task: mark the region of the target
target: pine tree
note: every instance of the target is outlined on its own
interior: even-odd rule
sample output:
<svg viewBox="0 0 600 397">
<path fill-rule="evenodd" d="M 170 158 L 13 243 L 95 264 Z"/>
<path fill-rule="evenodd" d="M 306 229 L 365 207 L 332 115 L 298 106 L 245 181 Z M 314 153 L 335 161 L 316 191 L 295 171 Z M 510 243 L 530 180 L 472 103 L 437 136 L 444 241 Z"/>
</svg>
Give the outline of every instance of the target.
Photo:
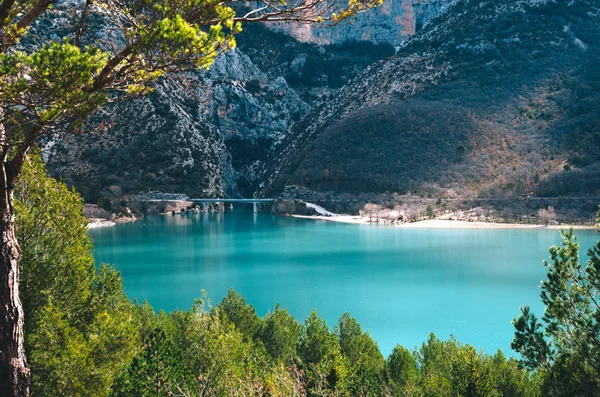
<svg viewBox="0 0 600 397">
<path fill-rule="evenodd" d="M 120 368 L 129 362 L 139 344 L 138 327 L 131 303 L 124 294 L 121 277 L 112 267 L 105 265 L 96 268 L 92 254 L 92 240 L 86 232 L 87 221 L 82 214 L 83 204 L 81 197 L 63 183 L 57 181 L 48 176 L 39 155 L 34 155 L 25 165 L 16 190 L 17 237 L 22 241 L 21 274 L 26 336 L 25 347 L 30 359 L 33 381 L 32 394 L 42 396 L 88 395 L 106 396 Z"/>
<path fill-rule="evenodd" d="M 165 397 L 180 394 L 182 389 L 186 388 L 189 376 L 183 363 L 181 352 L 165 334 L 161 329 L 155 329 L 144 341 L 144 348 L 133 360 L 114 387 L 113 396 L 118 397 Z"/>
<path fill-rule="evenodd" d="M 550 247 L 551 262 L 543 261 L 548 270 L 547 279 L 541 282 L 541 299 L 545 306 L 544 314 L 540 322 L 528 307 L 524 307 L 520 317 L 512 322 L 517 330 L 511 346 L 522 356 L 521 365 L 532 370 L 537 370 L 547 374 L 543 394 L 560 396 L 577 395 L 576 389 L 585 390 L 584 395 L 598 395 L 600 391 L 600 241 L 588 251 L 588 259 L 584 266 L 580 263 L 579 254 L 580 246 L 572 231 L 562 232 L 563 240 L 561 246 Z M 568 382 L 570 391 L 560 391 Z"/>
</svg>

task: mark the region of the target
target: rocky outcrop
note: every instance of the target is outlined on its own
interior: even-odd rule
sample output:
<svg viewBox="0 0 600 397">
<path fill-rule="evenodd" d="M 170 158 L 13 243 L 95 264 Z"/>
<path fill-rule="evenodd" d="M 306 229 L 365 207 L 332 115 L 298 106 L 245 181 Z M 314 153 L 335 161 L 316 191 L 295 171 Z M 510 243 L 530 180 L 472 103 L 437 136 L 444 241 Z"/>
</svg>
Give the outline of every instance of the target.
<svg viewBox="0 0 600 397">
<path fill-rule="evenodd" d="M 372 62 L 392 53 L 389 47 L 369 44 L 364 47 L 340 49 L 301 43 L 290 37 L 259 26 L 249 26 L 239 40 L 239 47 L 218 58 L 209 70 L 170 76 L 161 81 L 152 95 L 129 102 L 116 104 L 97 115 L 89 131 L 101 130 L 101 134 L 86 134 L 75 137 L 59 137 L 47 143 L 44 156 L 51 171 L 77 187 L 89 202 L 119 203 L 130 194 L 159 189 L 165 192 L 183 193 L 200 197 L 251 196 L 257 190 L 260 176 L 268 151 L 282 139 L 292 125 L 314 107 L 319 105 Z"/>
<path fill-rule="evenodd" d="M 267 150 L 280 140 L 293 123 L 309 111 L 311 107 L 300 98 L 281 75 L 271 80 L 267 74 L 254 64 L 250 58 L 240 50 L 233 50 L 218 59 L 210 70 L 199 74 L 202 82 L 189 88 L 198 90 L 202 117 L 216 127 L 226 147 L 228 156 L 234 156 L 233 167 L 224 168 L 223 180 L 226 184 L 229 196 L 251 196 L 255 189 Z"/>
<path fill-rule="evenodd" d="M 45 153 L 49 169 L 79 189 L 83 196 L 89 199 L 103 198 L 116 205 L 128 195 L 148 190 L 159 190 L 165 192 L 184 192 L 188 195 L 218 197 L 235 194 L 232 172 L 231 159 L 219 130 L 201 115 L 202 98 L 198 90 L 186 90 L 181 88 L 182 84 L 198 85 L 200 77 L 192 73 L 163 80 L 157 85 L 154 94 L 108 107 L 95 117 L 88 128 L 96 133 L 61 137 L 55 140 Z"/>
<path fill-rule="evenodd" d="M 350 41 L 370 41 L 376 43 L 388 43 L 394 45 L 399 45 L 424 27 L 430 20 L 446 10 L 454 0 L 385 0 L 380 7 L 368 11 L 360 14 L 350 20 L 341 23 L 333 27 L 320 27 L 316 25 L 289 23 L 275 24 L 273 28 L 290 34 L 300 41 L 326 45 L 339 44 Z"/>
<path fill-rule="evenodd" d="M 251 61 L 249 57 L 238 50 L 233 50 L 218 59 L 209 71 L 201 74 L 203 83 L 195 87 L 201 92 L 201 101 L 206 104 L 203 109 L 204 114 L 211 123 L 218 127 L 223 139 L 227 140 L 236 137 L 255 140 L 262 138 L 278 141 L 285 132 L 293 123 L 307 112 L 310 108 L 287 83 L 285 79 L 281 76 L 271 79 Z"/>
<path fill-rule="evenodd" d="M 278 141 L 292 123 L 311 109 L 287 84 L 282 77 L 272 80 L 242 52 L 234 50 L 219 58 L 209 71 L 170 76 L 157 85 L 155 92 L 147 97 L 115 105 L 97 116 L 96 124 L 105 133 L 57 139 L 45 156 L 51 170 L 78 187 L 87 199 L 94 200 L 100 196 L 106 197 L 110 186 L 117 186 L 126 194 L 151 189 L 161 189 L 166 192 L 180 192 L 201 197 L 240 196 L 236 181 L 241 179 L 255 181 L 255 170 L 261 167 L 259 158 L 246 164 L 236 161 L 237 168 L 232 166 L 230 150 L 225 143 L 235 139 L 240 142 L 256 142 L 260 140 L 267 146 Z"/>
</svg>

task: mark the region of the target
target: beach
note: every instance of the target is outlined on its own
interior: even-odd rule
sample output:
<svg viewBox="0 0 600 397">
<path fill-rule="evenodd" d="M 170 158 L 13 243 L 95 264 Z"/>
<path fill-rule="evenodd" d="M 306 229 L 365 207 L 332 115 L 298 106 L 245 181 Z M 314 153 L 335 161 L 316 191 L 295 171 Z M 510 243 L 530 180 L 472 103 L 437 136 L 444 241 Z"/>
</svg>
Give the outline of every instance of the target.
<svg viewBox="0 0 600 397">
<path fill-rule="evenodd" d="M 355 224 L 376 225 L 403 228 L 447 229 L 500 229 L 523 228 L 533 229 L 537 228 L 558 229 L 595 229 L 596 226 L 559 224 L 546 225 L 507 223 L 499 223 L 475 221 L 463 221 L 455 220 L 433 219 L 425 220 L 407 223 L 393 224 L 382 222 L 369 221 L 369 219 L 364 217 L 349 215 L 326 216 L 320 215 L 311 216 L 297 215 L 291 215 L 292 217 L 342 223 Z"/>
</svg>

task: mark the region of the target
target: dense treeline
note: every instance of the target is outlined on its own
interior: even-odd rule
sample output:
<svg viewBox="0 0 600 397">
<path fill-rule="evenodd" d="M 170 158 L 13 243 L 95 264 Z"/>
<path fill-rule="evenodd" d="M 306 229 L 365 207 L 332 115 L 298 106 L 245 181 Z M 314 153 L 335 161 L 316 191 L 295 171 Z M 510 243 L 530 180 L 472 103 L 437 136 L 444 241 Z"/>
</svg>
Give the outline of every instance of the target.
<svg viewBox="0 0 600 397">
<path fill-rule="evenodd" d="M 515 359 L 508 359 L 500 352 L 491 356 L 454 340 L 442 341 L 433 335 L 418 349 L 411 352 L 398 345 L 387 359 L 383 357 L 376 343 L 346 312 L 332 331 L 314 310 L 301 325 L 284 309 L 277 306 L 263 318 L 258 317 L 252 306 L 247 305 L 244 299 L 231 290 L 221 303 L 212 309 L 207 299 L 198 300 L 189 311 L 155 315 L 147 303 L 136 307 L 141 319 L 141 331 L 144 341 L 144 347 L 117 380 L 111 394 L 117 396 L 151 395 L 183 395 L 189 396 L 204 395 L 351 396 L 413 395 L 436 396 L 538 396 L 537 379 L 519 368 Z"/>
<path fill-rule="evenodd" d="M 82 201 L 76 192 L 48 177 L 40 160 L 33 159 L 26 167 L 18 188 L 18 232 L 23 252 L 22 268 L 23 296 L 26 313 L 26 344 L 33 376 L 33 396 L 430 396 L 591 396 L 598 392 L 598 322 L 600 311 L 595 311 L 590 301 L 598 297 L 600 245 L 593 253 L 586 267 L 576 267 L 578 247 L 572 236 L 566 234 L 564 247 L 553 247 L 550 280 L 561 280 L 560 274 L 575 271 L 588 276 L 583 282 L 589 285 L 585 301 L 573 295 L 583 320 L 570 330 L 585 342 L 580 345 L 566 344 L 557 331 L 570 325 L 558 309 L 545 316 L 546 337 L 541 334 L 543 327 L 527 310 L 515 323 L 517 330 L 514 346 L 522 355 L 522 361 L 507 357 L 501 352 L 490 355 L 452 339 L 443 342 L 432 334 L 420 347 L 410 351 L 398 344 L 386 359 L 377 344 L 348 313 L 344 314 L 331 329 L 315 310 L 301 323 L 278 305 L 262 318 L 232 289 L 219 304 L 213 305 L 205 295 L 187 311 L 155 312 L 148 303 L 130 302 L 125 295 L 119 273 L 107 265 L 95 266 L 92 254 L 93 244 L 86 232 L 86 221 L 82 214 Z M 548 291 L 557 291 L 563 284 L 545 283 Z M 561 300 L 548 295 L 547 307 Z M 584 333 L 577 325 L 592 327 Z"/>
</svg>

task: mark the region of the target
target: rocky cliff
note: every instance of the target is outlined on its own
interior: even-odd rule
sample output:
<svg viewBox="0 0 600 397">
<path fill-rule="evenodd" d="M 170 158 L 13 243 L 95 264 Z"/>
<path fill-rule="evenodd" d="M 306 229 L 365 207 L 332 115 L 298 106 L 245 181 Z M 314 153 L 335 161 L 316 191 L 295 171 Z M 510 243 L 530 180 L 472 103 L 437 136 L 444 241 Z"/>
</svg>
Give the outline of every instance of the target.
<svg viewBox="0 0 600 397">
<path fill-rule="evenodd" d="M 381 6 L 358 15 L 351 20 L 330 28 L 319 27 L 318 25 L 288 23 L 273 25 L 275 29 L 286 32 L 302 42 L 309 42 L 324 45 L 338 44 L 350 41 L 370 41 L 376 43 L 388 43 L 394 45 L 398 45 L 422 29 L 430 20 L 444 11 L 454 0 L 385 0 Z"/>
<path fill-rule="evenodd" d="M 103 201 L 106 207 L 117 206 L 130 195 L 150 189 L 199 196 L 252 196 L 258 188 L 267 155 L 272 148 L 283 140 L 292 125 L 310 111 L 326 103 L 345 85 L 372 63 L 394 54 L 392 44 L 403 40 L 441 10 L 447 0 L 394 1 L 387 0 L 381 9 L 356 18 L 353 23 L 343 23 L 329 31 L 316 29 L 319 40 L 301 40 L 260 25 L 247 25 L 238 39 L 238 48 L 219 58 L 209 71 L 170 76 L 158 83 L 154 93 L 144 98 L 115 105 L 98 114 L 90 125 L 89 131 L 104 131 L 100 134 L 85 134 L 75 137 L 56 137 L 45 144 L 44 156 L 51 171 L 76 187 L 89 202 Z M 64 26 L 50 26 L 44 19 L 33 27 L 31 36 L 48 35 L 57 40 L 69 35 L 68 0 L 59 2 L 50 12 L 63 15 Z M 102 40 L 108 21 L 101 15 L 91 15 L 90 20 L 90 40 Z"/>
<path fill-rule="evenodd" d="M 258 185 L 258 177 L 267 154 L 274 144 L 280 141 L 292 125 L 312 108 L 320 105 L 371 63 L 393 54 L 392 46 L 366 43 L 347 46 L 321 46 L 300 42 L 289 36 L 258 26 L 249 26 L 238 42 L 238 48 L 220 57 L 208 71 L 169 76 L 158 83 L 155 92 L 146 97 L 113 105 L 98 114 L 88 130 L 95 132 L 99 129 L 105 132 L 67 137 L 58 137 L 46 143 L 44 156 L 51 171 L 76 187 L 89 202 L 103 201 L 108 206 L 117 206 L 131 194 L 147 190 L 157 190 L 205 197 L 238 196 L 252 196 Z M 42 26 L 37 28 L 41 35 L 45 31 Z"/>
</svg>

